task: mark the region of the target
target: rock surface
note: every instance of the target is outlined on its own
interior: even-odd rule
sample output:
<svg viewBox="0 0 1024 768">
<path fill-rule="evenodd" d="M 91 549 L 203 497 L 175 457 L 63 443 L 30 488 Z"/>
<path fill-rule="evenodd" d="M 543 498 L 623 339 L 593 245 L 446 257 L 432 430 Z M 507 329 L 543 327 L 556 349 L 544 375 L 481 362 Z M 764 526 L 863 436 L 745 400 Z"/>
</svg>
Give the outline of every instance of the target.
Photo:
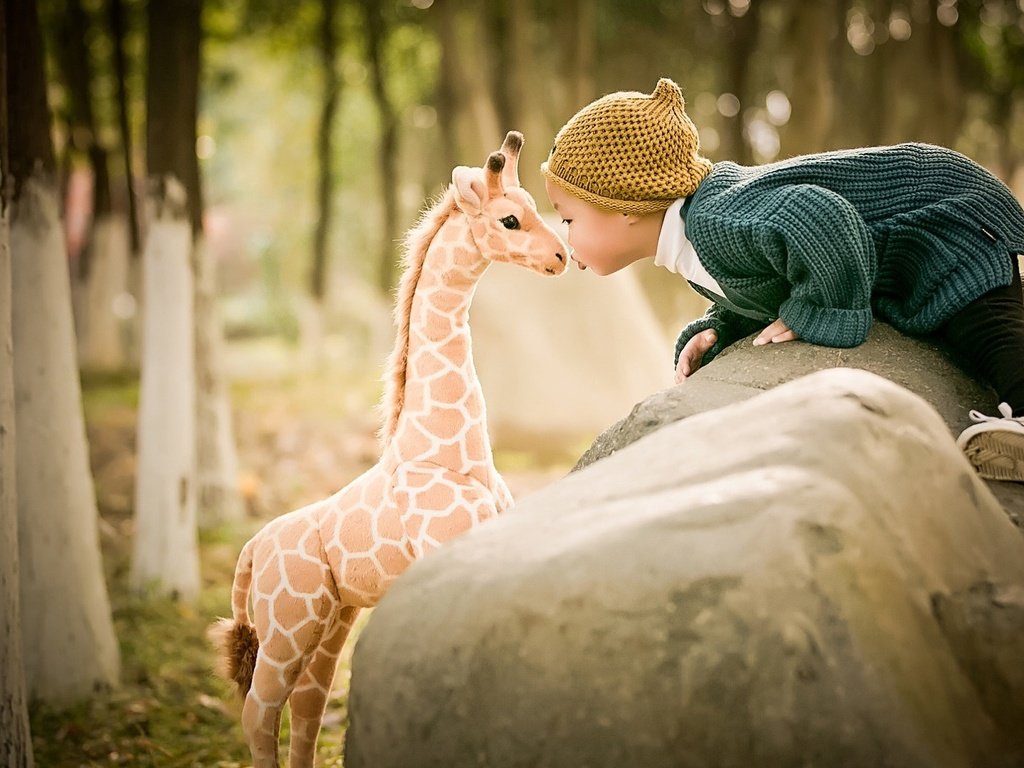
<svg viewBox="0 0 1024 768">
<path fill-rule="evenodd" d="M 866 343 L 852 349 L 837 349 L 796 342 L 754 348 L 751 343 L 752 336 L 733 345 L 684 383 L 655 393 L 637 404 L 627 416 L 600 435 L 575 466 L 580 469 L 671 423 L 695 414 L 741 401 L 784 383 L 819 370 L 841 367 L 868 370 L 903 386 L 928 401 L 943 418 L 954 437 L 971 424 L 968 414 L 972 408 L 995 416 L 997 398 L 991 389 L 979 383 L 950 361 L 941 348 L 930 342 L 909 337 L 876 320 Z M 990 481 L 988 485 L 1016 525 L 1024 530 L 1024 484 Z"/>
<path fill-rule="evenodd" d="M 680 766 L 882 766 L 954 768 L 1024 765 L 1024 541 L 956 448 L 943 421 L 920 398 L 878 377 L 857 370 L 819 372 L 730 407 L 673 424 L 521 501 L 517 510 L 443 547 L 407 571 L 375 610 L 355 649 L 345 763 L 348 768 L 442 766 L 673 768 Z"/>
</svg>

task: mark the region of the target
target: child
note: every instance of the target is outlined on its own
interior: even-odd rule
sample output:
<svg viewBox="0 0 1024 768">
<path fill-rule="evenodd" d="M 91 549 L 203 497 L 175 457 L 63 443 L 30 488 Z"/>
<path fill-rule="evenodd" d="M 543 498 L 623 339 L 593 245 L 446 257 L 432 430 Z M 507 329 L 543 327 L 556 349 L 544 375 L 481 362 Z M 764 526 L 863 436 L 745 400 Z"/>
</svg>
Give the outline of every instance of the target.
<svg viewBox="0 0 1024 768">
<path fill-rule="evenodd" d="M 569 242 L 578 266 L 605 276 L 645 257 L 687 279 L 696 291 L 713 302 L 704 316 L 684 327 L 676 344 L 677 381 L 682 381 L 733 342 L 761 328 L 754 346 L 800 339 L 825 346 L 850 347 L 863 343 L 875 315 L 908 334 L 937 336 L 992 384 L 1001 401 L 999 418 L 970 412 L 975 423 L 957 441 L 983 477 L 1024 482 L 1024 305 L 1017 254 L 1024 252 L 1024 211 L 1006 186 L 970 159 L 948 149 L 920 144 L 856 149 L 799 157 L 753 168 L 701 158 L 696 128 L 685 113 L 683 96 L 675 82 L 661 78 L 651 96 L 631 91 L 610 94 L 581 109 L 558 133 L 543 171 L 550 201 L 569 228 Z"/>
</svg>

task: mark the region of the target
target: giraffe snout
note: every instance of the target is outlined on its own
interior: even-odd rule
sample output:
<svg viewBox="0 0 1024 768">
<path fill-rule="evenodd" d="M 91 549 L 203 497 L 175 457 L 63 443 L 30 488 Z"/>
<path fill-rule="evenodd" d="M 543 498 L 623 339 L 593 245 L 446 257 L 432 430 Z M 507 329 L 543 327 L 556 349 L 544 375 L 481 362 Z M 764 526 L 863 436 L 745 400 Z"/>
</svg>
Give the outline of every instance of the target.
<svg viewBox="0 0 1024 768">
<path fill-rule="evenodd" d="M 544 266 L 544 272 L 549 275 L 557 275 L 562 273 L 565 269 L 567 261 L 565 256 L 561 251 L 557 251 L 553 254 L 558 263 L 550 262 Z"/>
</svg>

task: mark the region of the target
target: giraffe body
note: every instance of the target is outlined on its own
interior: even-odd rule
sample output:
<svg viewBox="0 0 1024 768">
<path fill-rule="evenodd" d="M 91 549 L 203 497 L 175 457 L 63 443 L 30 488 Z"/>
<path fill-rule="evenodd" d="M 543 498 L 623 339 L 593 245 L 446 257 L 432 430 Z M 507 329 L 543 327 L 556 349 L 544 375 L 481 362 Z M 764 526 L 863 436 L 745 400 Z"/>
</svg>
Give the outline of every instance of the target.
<svg viewBox="0 0 1024 768">
<path fill-rule="evenodd" d="M 473 365 L 468 312 L 477 282 L 492 261 L 517 263 L 546 274 L 560 274 L 566 266 L 565 249 L 557 235 L 540 220 L 532 198 L 519 186 L 516 168 L 522 135 L 510 132 L 500 152 L 492 153 L 478 185 L 453 185 L 408 237 L 405 269 L 396 308 L 398 339 L 390 361 L 382 455 L 377 464 L 332 496 L 270 521 L 242 548 L 233 585 L 233 620 L 221 620 L 210 632 L 222 648 L 227 673 L 245 695 L 242 722 L 256 768 L 277 768 L 280 718 L 286 700 L 291 708 L 290 767 L 312 766 L 317 737 L 340 651 L 360 608 L 372 607 L 411 563 L 447 541 L 511 507 L 512 496 L 493 464 L 482 391 Z"/>
</svg>

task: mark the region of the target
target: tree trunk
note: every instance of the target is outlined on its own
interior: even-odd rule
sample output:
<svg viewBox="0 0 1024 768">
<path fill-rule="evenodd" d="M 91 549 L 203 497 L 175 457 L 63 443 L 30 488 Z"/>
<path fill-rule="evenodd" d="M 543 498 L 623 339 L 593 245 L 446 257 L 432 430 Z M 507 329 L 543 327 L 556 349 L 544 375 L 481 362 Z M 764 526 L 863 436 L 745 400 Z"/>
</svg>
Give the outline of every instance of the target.
<svg viewBox="0 0 1024 768">
<path fill-rule="evenodd" d="M 787 90 L 791 105 L 791 119 L 781 134 L 781 157 L 823 150 L 829 146 L 834 119 L 834 83 L 831 51 L 836 35 L 836 0 L 822 0 L 813 4 L 791 3 L 791 18 L 787 32 L 789 49 L 794 51 L 791 61 L 790 85 Z"/>
<path fill-rule="evenodd" d="M 562 39 L 566 41 L 564 48 L 563 68 L 569 75 L 569 87 L 566 95 L 568 103 L 558 105 L 559 120 L 563 120 L 596 97 L 596 86 L 594 74 L 597 69 L 597 4 L 591 0 L 568 0 L 562 7 L 562 13 L 560 19 L 563 32 Z"/>
<path fill-rule="evenodd" d="M 475 6 L 467 9 L 461 0 L 436 0 L 437 33 L 442 52 L 442 76 L 444 82 L 439 103 L 439 117 L 445 137 L 446 151 L 451 152 L 451 164 L 480 165 L 503 139 L 492 85 L 490 55 L 488 48 L 477 43 L 485 37 L 482 15 Z"/>
<path fill-rule="evenodd" d="M 992 125 L 997 137 L 995 157 L 996 161 L 994 172 L 1006 183 L 1012 185 L 1019 161 L 1019 154 L 1016 149 L 1013 138 L 1014 130 L 1013 118 L 1014 108 L 1014 93 L 1011 88 L 999 89 L 994 93 L 992 102 Z"/>
<path fill-rule="evenodd" d="M 922 14 L 915 14 L 911 6 L 912 32 L 908 40 L 889 39 L 881 48 L 888 55 L 882 65 L 886 69 L 879 76 L 886 81 L 881 108 L 890 115 L 891 129 L 883 143 L 899 141 L 920 141 L 950 146 L 955 142 L 963 118 L 965 101 L 956 56 L 955 32 L 939 23 L 933 10 L 921 5 Z M 888 25 L 893 3 L 888 3 L 888 9 L 876 17 L 875 24 Z M 898 84 L 892 81 L 892 72 L 899 72 Z M 916 95 L 912 101 L 906 98 L 907 92 Z"/>
<path fill-rule="evenodd" d="M 143 290 L 147 313 L 144 321 L 138 425 L 138 445 L 132 582 L 137 589 L 152 585 L 157 591 L 188 599 L 196 594 L 199 584 L 198 555 L 196 539 L 196 408 L 195 344 L 193 324 L 194 281 L 191 265 L 193 238 L 187 212 L 187 195 L 183 186 L 172 176 L 147 195 L 147 207 L 152 210 L 143 255 Z"/>
<path fill-rule="evenodd" d="M 124 369 L 128 360 L 125 351 L 126 332 L 124 327 L 126 320 L 119 314 L 118 307 L 129 287 L 130 235 L 126 218 L 121 213 L 109 212 L 96 217 L 85 252 L 89 253 L 87 273 L 78 279 L 84 281 L 83 302 L 78 343 L 79 364 L 83 370 L 108 371 Z"/>
<path fill-rule="evenodd" d="M 208 528 L 242 517 L 244 510 L 238 486 L 238 463 L 229 393 L 223 366 L 225 344 L 222 319 L 218 311 L 216 268 L 201 233 L 193 240 L 193 265 L 195 277 L 195 343 L 197 426 L 197 510 L 199 527 Z M 188 48 L 194 57 L 189 84 L 192 93 L 193 117 L 198 94 L 200 55 L 200 28 L 199 19 L 201 0 L 196 0 L 196 10 L 190 28 L 196 37 Z M 189 199 L 200 200 L 198 159 L 194 150 L 187 154 L 191 165 L 187 174 L 195 179 L 196 187 L 187 191 Z M 194 141 L 196 127 L 194 117 L 188 127 L 190 140 Z"/>
<path fill-rule="evenodd" d="M 132 164 L 132 139 L 128 108 L 127 83 L 127 67 L 124 49 L 124 40 L 126 32 L 123 0 L 109 0 L 109 23 L 113 48 L 114 72 L 117 96 L 118 124 L 121 141 L 126 189 L 131 255 L 137 257 L 141 249 L 138 208 L 134 187 L 134 174 Z"/>
<path fill-rule="evenodd" d="M 319 304 L 325 297 L 327 248 L 332 216 L 333 177 L 332 168 L 333 146 L 332 128 L 340 94 L 340 80 L 337 73 L 336 61 L 337 41 L 335 33 L 337 0 L 322 0 L 321 32 L 320 43 L 321 69 L 323 80 L 323 97 L 318 134 L 317 157 L 319 172 L 317 191 L 318 211 L 319 215 L 314 235 L 314 245 L 313 262 L 310 279 L 310 293 Z"/>
<path fill-rule="evenodd" d="M 60 225 L 38 19 L 34 0 L 19 0 L 8 7 L 8 54 L 20 64 L 9 72 L 11 172 L 16 182 L 10 222 L 10 245 L 12 262 L 14 362 L 20 585 L 26 684 L 30 695 L 49 702 L 66 702 L 90 695 L 99 686 L 116 684 L 120 666 L 100 557 L 94 489 L 90 472 L 78 376 L 74 356 L 74 336 L 62 229 Z"/>
<path fill-rule="evenodd" d="M 197 445 L 198 521 L 200 527 L 206 529 L 243 517 L 244 509 L 238 487 L 238 462 L 229 394 L 222 363 L 224 355 L 223 325 L 217 308 L 215 267 L 201 237 L 194 245 L 196 279 L 195 330 L 197 389 Z"/>
<path fill-rule="evenodd" d="M 722 117 L 723 126 L 719 156 L 743 164 L 752 164 L 754 160 L 750 145 L 745 137 L 744 109 L 749 106 L 751 96 L 749 83 L 750 77 L 750 63 L 758 44 L 760 28 L 759 14 L 762 4 L 754 1 L 743 16 L 733 19 L 726 31 L 732 38 L 728 46 L 729 53 L 724 66 L 723 91 L 733 93 L 738 99 L 741 106 L 740 111 L 732 117 Z"/>
<path fill-rule="evenodd" d="M 126 364 L 137 368 L 141 360 L 142 317 L 141 284 L 141 236 L 139 206 L 135 186 L 135 174 L 133 170 L 133 145 L 128 103 L 127 84 L 128 73 L 124 47 L 127 26 L 123 0 L 110 0 L 108 17 L 113 48 L 114 71 L 117 97 L 118 123 L 121 142 L 130 250 L 130 256 L 125 287 L 125 295 L 120 298 L 124 308 L 121 312 L 124 342 L 122 348 Z"/>
<path fill-rule="evenodd" d="M 384 51 L 387 34 L 387 27 L 381 3 L 376 0 L 360 0 L 365 22 L 367 51 L 372 77 L 373 90 L 381 122 L 381 137 L 378 154 L 378 161 L 383 208 L 383 241 L 380 261 L 379 286 L 383 294 L 390 295 L 397 283 L 400 259 L 395 246 L 397 236 L 398 216 L 397 174 L 396 169 L 398 141 L 398 120 L 387 90 L 387 73 L 384 62 Z"/>
<path fill-rule="evenodd" d="M 547 156 L 553 136 L 543 113 L 541 100 L 536 96 L 537 84 L 544 79 L 537 64 L 539 54 L 533 48 L 536 37 L 536 23 L 531 0 L 513 0 L 508 4 L 509 22 L 503 31 L 508 37 L 508 51 L 507 71 L 499 72 L 498 77 L 507 82 L 510 92 L 510 122 L 503 126 L 506 131 L 513 129 L 521 131 L 527 141 L 519 167 L 520 181 L 524 188 L 543 200 L 543 180 L 539 168 Z M 494 139 L 496 147 L 501 142 L 503 135 Z"/>
<path fill-rule="evenodd" d="M 147 211 L 150 221 L 143 253 L 143 300 L 145 308 L 138 427 L 138 453 L 135 504 L 135 534 L 131 579 L 136 588 L 152 585 L 159 591 L 190 599 L 200 587 L 196 535 L 196 401 L 193 251 L 195 237 L 200 231 L 201 209 L 195 148 L 199 64 L 200 0 L 178 0 L 172 3 L 149 3 L 149 47 L 147 67 Z"/>
<path fill-rule="evenodd" d="M 113 210 L 107 151 L 101 144 L 92 101 L 93 69 L 86 43 L 90 22 L 80 0 L 68 0 L 59 33 L 60 40 L 58 60 L 67 86 L 69 113 L 69 135 L 71 147 L 87 155 L 92 169 L 92 218 L 78 262 L 73 289 L 79 307 L 77 331 L 79 364 L 85 369 L 114 370 L 122 368 L 125 362 L 121 321 L 117 315 L 115 301 L 127 288 L 127 268 L 128 246 L 124 239 L 128 234 L 123 216 Z"/>
<path fill-rule="evenodd" d="M 0 764 L 12 768 L 31 768 L 34 763 L 28 717 L 23 664 L 19 589 L 18 516 L 15 482 L 15 415 L 13 370 L 11 266 L 9 234 L 8 136 L 6 12 L 8 0 L 0 0 Z"/>
<path fill-rule="evenodd" d="M 430 12 L 434 32 L 438 40 L 440 51 L 440 68 L 435 99 L 441 142 L 441 151 L 444 167 L 450 169 L 459 164 L 459 155 L 456 114 L 458 109 L 458 66 L 454 48 L 455 0 L 435 0 Z"/>
<path fill-rule="evenodd" d="M 338 0 L 321 0 L 320 53 L 323 93 L 317 144 L 317 160 L 319 171 L 317 191 L 318 218 L 315 227 L 308 297 L 301 297 L 298 308 L 301 353 L 304 362 L 314 368 L 323 364 L 325 352 L 324 305 L 329 237 L 333 215 L 333 125 L 340 95 L 340 79 L 337 72 L 336 58 L 337 52 L 336 20 Z"/>
</svg>

